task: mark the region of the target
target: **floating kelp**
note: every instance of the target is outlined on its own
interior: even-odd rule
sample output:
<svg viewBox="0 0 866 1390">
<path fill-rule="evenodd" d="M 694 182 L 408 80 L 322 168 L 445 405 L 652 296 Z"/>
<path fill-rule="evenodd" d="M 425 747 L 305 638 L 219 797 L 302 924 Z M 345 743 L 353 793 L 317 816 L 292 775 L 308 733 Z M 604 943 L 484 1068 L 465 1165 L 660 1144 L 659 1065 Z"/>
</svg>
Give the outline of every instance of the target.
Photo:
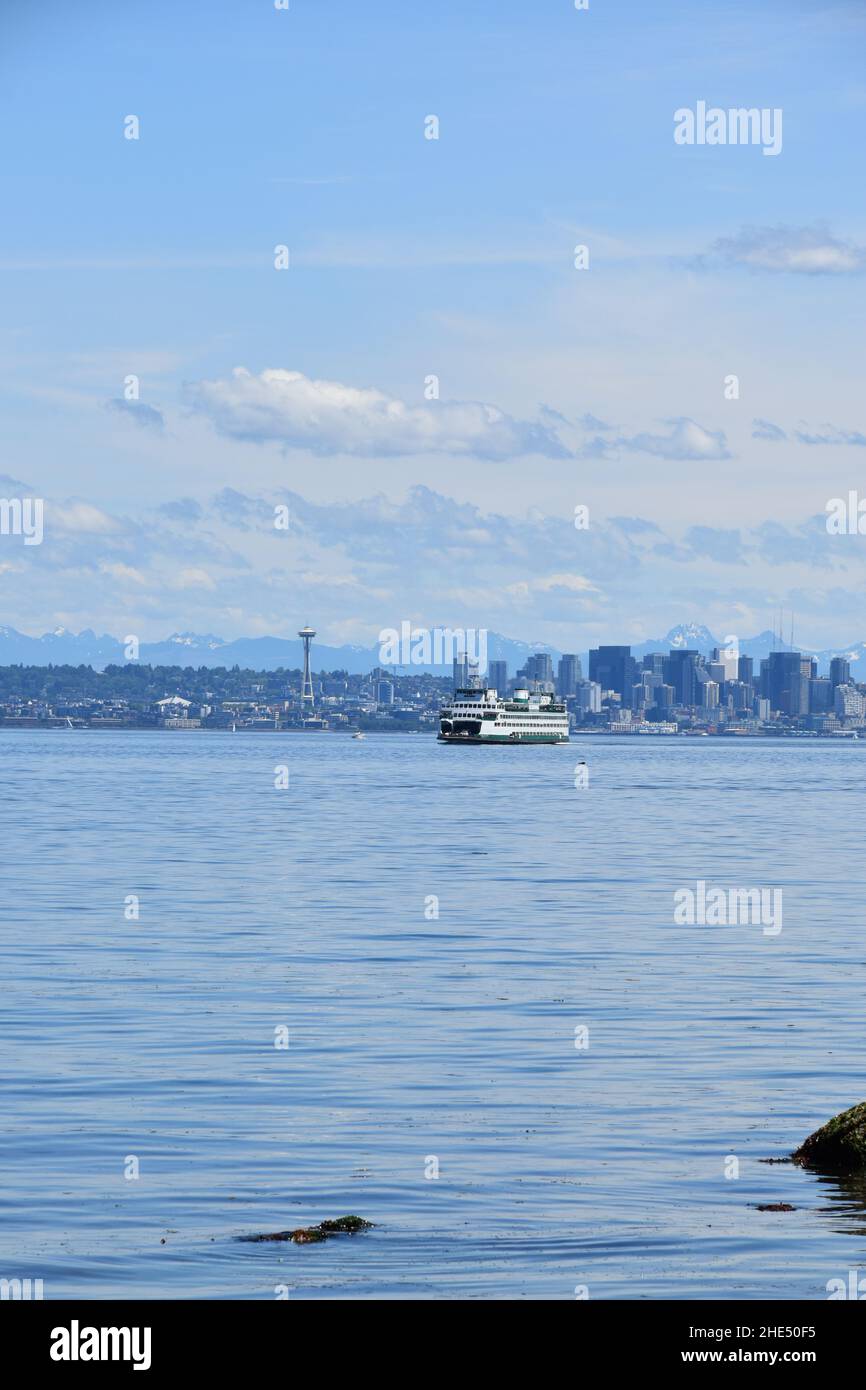
<svg viewBox="0 0 866 1390">
<path fill-rule="evenodd" d="M 240 1237 L 240 1239 L 251 1242 L 291 1241 L 297 1244 L 319 1243 L 332 1237 L 343 1234 L 353 1235 L 372 1228 L 374 1224 L 355 1215 L 347 1215 L 333 1220 L 325 1220 L 312 1227 Z"/>
</svg>

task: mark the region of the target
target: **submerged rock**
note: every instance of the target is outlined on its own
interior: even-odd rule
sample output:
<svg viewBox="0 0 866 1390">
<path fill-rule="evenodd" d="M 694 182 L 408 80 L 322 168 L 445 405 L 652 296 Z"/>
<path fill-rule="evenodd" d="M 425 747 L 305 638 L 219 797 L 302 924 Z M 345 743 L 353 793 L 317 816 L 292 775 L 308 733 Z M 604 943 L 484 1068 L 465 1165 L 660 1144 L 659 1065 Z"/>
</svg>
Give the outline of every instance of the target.
<svg viewBox="0 0 866 1390">
<path fill-rule="evenodd" d="M 372 1229 L 374 1224 L 355 1215 L 348 1215 L 332 1220 L 326 1220 L 313 1227 L 240 1237 L 240 1239 L 251 1242 L 292 1241 L 297 1244 L 318 1243 L 340 1234 L 355 1234 L 363 1230 Z"/>
<path fill-rule="evenodd" d="M 836 1116 L 808 1137 L 793 1155 L 793 1161 L 803 1166 L 843 1172 L 852 1172 L 866 1168 L 866 1102 L 861 1102 Z"/>
</svg>

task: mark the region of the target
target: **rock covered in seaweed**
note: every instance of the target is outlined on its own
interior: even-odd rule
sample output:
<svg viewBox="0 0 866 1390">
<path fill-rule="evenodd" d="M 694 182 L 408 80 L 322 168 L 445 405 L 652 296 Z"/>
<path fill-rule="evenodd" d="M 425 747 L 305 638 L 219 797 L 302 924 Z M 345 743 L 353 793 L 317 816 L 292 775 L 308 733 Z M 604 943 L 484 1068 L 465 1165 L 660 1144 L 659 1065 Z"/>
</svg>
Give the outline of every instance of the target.
<svg viewBox="0 0 866 1390">
<path fill-rule="evenodd" d="M 836 1116 L 808 1137 L 792 1156 L 795 1162 L 804 1166 L 840 1172 L 851 1172 L 866 1169 L 866 1102 L 861 1102 Z"/>
</svg>

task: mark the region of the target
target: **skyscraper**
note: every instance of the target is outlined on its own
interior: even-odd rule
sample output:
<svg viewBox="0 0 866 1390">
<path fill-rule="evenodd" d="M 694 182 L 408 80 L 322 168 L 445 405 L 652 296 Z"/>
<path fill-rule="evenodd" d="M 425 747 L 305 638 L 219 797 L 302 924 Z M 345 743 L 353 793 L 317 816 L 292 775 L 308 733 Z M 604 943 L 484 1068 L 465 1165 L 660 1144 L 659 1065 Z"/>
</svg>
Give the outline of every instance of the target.
<svg viewBox="0 0 866 1390">
<path fill-rule="evenodd" d="M 802 675 L 802 658 L 799 652 L 774 651 L 769 654 L 767 672 L 767 693 L 772 710 L 793 715 L 808 713 L 808 678 Z"/>
<path fill-rule="evenodd" d="M 723 681 L 732 681 L 738 679 L 738 653 L 729 647 L 721 648 L 715 647 L 711 653 L 710 660 L 711 664 L 721 664 L 724 670 Z"/>
<path fill-rule="evenodd" d="M 630 706 L 632 690 L 636 676 L 636 663 L 631 654 L 630 646 L 602 646 L 589 652 L 589 679 L 598 683 L 603 691 L 612 690 L 618 693 Z"/>
<path fill-rule="evenodd" d="M 848 659 L 843 657 L 834 657 L 830 663 L 830 678 L 831 686 L 834 690 L 838 685 L 847 685 L 850 681 L 850 663 Z"/>
<path fill-rule="evenodd" d="M 547 653 L 536 653 L 528 658 L 524 668 L 528 678 L 535 681 L 552 683 L 554 677 L 552 657 Z"/>
<path fill-rule="evenodd" d="M 704 707 L 710 709 L 714 709 L 718 707 L 719 703 L 719 684 L 714 678 L 709 678 L 702 682 L 701 689 L 701 702 Z"/>
<path fill-rule="evenodd" d="M 554 678 L 552 658 L 549 653 L 535 653 L 528 657 L 523 667 L 517 674 L 518 680 L 525 681 L 530 689 L 541 686 L 552 691 L 554 687 Z"/>
<path fill-rule="evenodd" d="M 574 695 L 578 683 L 582 678 L 581 662 L 578 656 L 573 654 L 563 654 L 558 664 L 557 683 L 557 690 L 560 697 L 566 698 Z"/>
<path fill-rule="evenodd" d="M 297 633 L 304 643 L 304 665 L 301 694 L 301 700 L 312 706 L 314 701 L 311 672 L 310 653 L 311 643 L 316 634 L 315 630 L 308 625 Z"/>
<path fill-rule="evenodd" d="M 700 653 L 697 649 L 672 649 L 666 659 L 664 672 L 665 682 L 674 688 L 676 705 L 692 706 L 698 703 L 697 680 L 697 670 L 702 661 Z"/>
<path fill-rule="evenodd" d="M 488 663 L 488 673 L 487 684 L 489 688 L 495 688 L 500 695 L 507 693 L 508 680 L 507 671 L 507 662 L 503 660 L 493 660 Z"/>
<path fill-rule="evenodd" d="M 578 710 L 588 713 L 599 713 L 601 709 L 601 699 L 602 693 L 601 688 L 595 681 L 583 680 L 578 683 L 576 694 Z"/>
<path fill-rule="evenodd" d="M 830 679 L 825 677 L 810 679 L 809 684 L 809 712 L 819 714 L 829 712 L 833 707 L 833 688 Z"/>
</svg>

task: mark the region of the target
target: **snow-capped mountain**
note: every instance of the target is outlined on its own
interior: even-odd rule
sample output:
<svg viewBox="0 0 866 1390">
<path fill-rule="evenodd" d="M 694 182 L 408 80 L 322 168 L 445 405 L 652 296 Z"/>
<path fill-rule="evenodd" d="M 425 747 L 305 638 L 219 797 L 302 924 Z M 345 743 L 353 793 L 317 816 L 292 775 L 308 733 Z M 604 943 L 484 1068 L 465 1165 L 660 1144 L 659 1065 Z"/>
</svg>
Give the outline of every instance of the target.
<svg viewBox="0 0 866 1390">
<path fill-rule="evenodd" d="M 180 632 L 158 642 L 140 644 L 139 659 L 142 664 L 182 667 L 239 667 L 253 670 L 300 669 L 304 658 L 301 640 L 271 637 L 243 638 L 227 641 L 215 635 Z M 126 662 L 124 639 L 86 629 L 77 634 L 61 627 L 35 638 L 21 633 L 10 626 L 0 626 L 0 665 L 88 665 L 97 670 Z M 718 637 L 702 624 L 688 623 L 675 626 L 663 637 L 632 645 L 632 654 L 639 660 L 648 653 L 693 648 L 708 657 L 714 647 L 724 648 L 727 636 Z M 314 670 L 344 670 L 352 674 L 365 674 L 381 663 L 379 648 L 354 645 L 331 646 L 315 641 L 313 645 Z M 530 655 L 547 651 L 556 663 L 562 652 L 551 646 L 512 639 L 498 633 L 487 632 L 487 659 L 506 661 L 512 675 L 523 666 Z M 818 650 L 802 647 L 794 648 L 817 658 L 819 671 L 826 673 L 832 656 L 847 656 L 855 680 L 866 682 L 866 642 L 856 642 L 847 647 Z M 792 650 L 790 645 L 768 630 L 753 637 L 737 639 L 739 653 L 753 657 L 756 666 L 773 650 Z M 410 666 L 406 671 L 446 673 L 451 667 Z M 588 652 L 580 652 L 585 677 L 588 673 Z M 612 634 L 610 641 L 616 643 L 617 634 Z"/>
</svg>

